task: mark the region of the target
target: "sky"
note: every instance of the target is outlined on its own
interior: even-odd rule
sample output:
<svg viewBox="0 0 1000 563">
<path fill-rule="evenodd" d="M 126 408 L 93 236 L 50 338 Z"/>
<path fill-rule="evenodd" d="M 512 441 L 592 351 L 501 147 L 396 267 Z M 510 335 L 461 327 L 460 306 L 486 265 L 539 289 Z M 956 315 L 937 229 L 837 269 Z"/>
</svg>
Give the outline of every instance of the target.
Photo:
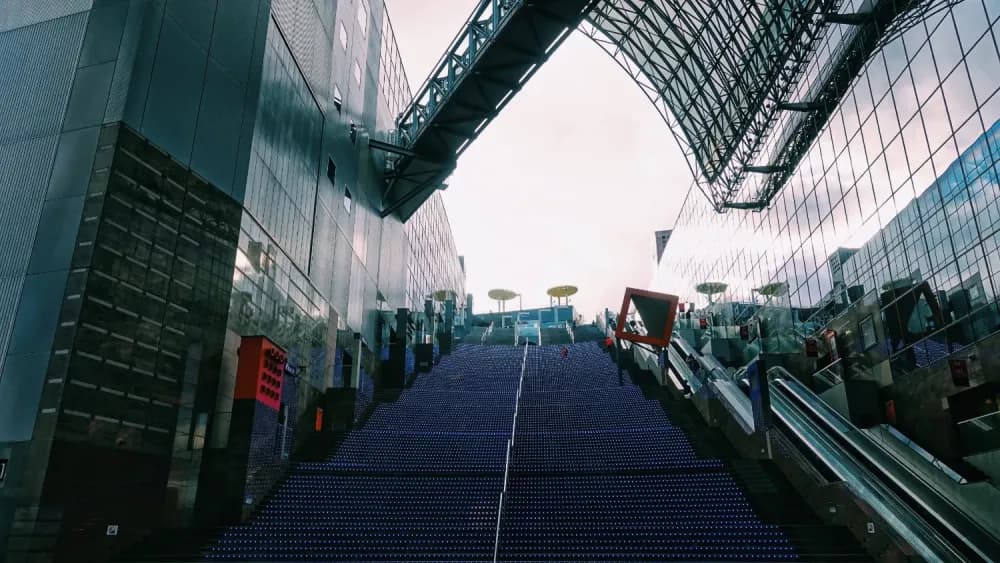
<svg viewBox="0 0 1000 563">
<path fill-rule="evenodd" d="M 690 171 L 668 127 L 642 92 L 607 54 L 580 32 L 574 32 L 462 155 L 443 195 L 459 253 L 465 256 L 468 292 L 474 295 L 474 312 L 496 311 L 496 303 L 486 296 L 490 288 L 507 288 L 522 294 L 524 308 L 548 306 L 547 287 L 568 284 L 580 287 L 571 303 L 588 319 L 606 307 L 618 309 L 626 286 L 649 287 L 655 261 L 654 230 L 672 227 L 691 181 Z M 479 0 L 385 0 L 412 90 L 420 86 Z"/>
</svg>

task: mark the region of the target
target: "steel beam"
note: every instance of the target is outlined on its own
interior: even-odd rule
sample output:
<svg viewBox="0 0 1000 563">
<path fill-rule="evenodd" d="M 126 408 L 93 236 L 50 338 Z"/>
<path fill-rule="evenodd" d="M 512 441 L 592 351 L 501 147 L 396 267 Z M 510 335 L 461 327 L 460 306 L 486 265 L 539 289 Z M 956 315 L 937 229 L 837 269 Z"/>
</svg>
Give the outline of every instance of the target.
<svg viewBox="0 0 1000 563">
<path fill-rule="evenodd" d="M 410 149 L 402 146 L 389 143 L 375 139 L 369 138 L 368 143 L 370 148 L 394 154 L 412 157 L 417 157 L 416 153 Z"/>
<path fill-rule="evenodd" d="M 413 168 L 433 175 L 442 181 L 454 167 L 445 163 L 453 162 L 547 59 L 550 54 L 580 22 L 596 0 L 562 0 L 546 2 L 523 0 L 481 0 L 461 31 L 397 122 L 398 144 L 412 153 L 402 154 L 396 165 L 397 173 L 388 178 L 383 214 L 397 213 L 404 222 L 429 195 L 427 182 L 406 179 Z"/>
<path fill-rule="evenodd" d="M 823 102 L 777 102 L 777 109 L 784 111 L 807 112 L 817 111 L 823 108 Z"/>
<path fill-rule="evenodd" d="M 865 62 L 886 41 L 930 13 L 960 0 L 874 0 L 868 13 L 838 13 L 842 0 L 531 0 L 482 0 L 397 123 L 397 142 L 371 146 L 400 156 L 386 192 L 386 210 L 406 220 L 426 197 L 428 177 L 436 178 L 453 170 L 453 162 L 519 90 L 570 32 L 586 18 L 585 33 L 618 62 L 655 106 L 678 140 L 700 187 L 717 211 L 766 208 L 798 163 Z M 784 102 L 799 83 L 804 66 L 814 58 L 817 44 L 829 25 L 852 25 L 827 71 L 813 87 L 812 101 Z M 748 173 L 769 174 L 754 201 L 735 201 Z M 766 165 L 754 165 L 764 147 L 775 147 Z"/>
</svg>

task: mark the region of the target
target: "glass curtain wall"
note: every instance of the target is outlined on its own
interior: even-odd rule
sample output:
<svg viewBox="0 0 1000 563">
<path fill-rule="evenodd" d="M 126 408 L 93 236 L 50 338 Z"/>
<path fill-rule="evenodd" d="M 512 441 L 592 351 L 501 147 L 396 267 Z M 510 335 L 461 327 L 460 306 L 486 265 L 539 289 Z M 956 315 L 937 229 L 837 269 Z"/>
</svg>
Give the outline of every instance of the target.
<svg viewBox="0 0 1000 563">
<path fill-rule="evenodd" d="M 792 321 L 789 330 L 801 340 L 830 328 L 840 330 L 862 376 L 879 382 L 884 400 L 911 398 L 910 410 L 946 411 L 947 397 L 963 387 L 937 381 L 926 368 L 940 367 L 943 360 L 1000 330 L 997 299 L 1000 282 L 1000 122 L 1000 4 L 991 0 L 966 0 L 915 25 L 875 53 L 779 195 L 766 211 L 717 214 L 696 188 L 689 190 L 653 284 L 658 289 L 679 294 L 683 300 L 707 305 L 707 298 L 694 290 L 700 282 L 722 282 L 728 290 L 713 301 L 747 303 L 785 311 Z M 845 35 L 835 31 L 825 35 L 819 53 L 835 50 Z M 817 56 L 804 76 L 816 76 L 826 57 Z M 985 365 L 979 378 L 988 380 L 990 370 Z"/>
</svg>

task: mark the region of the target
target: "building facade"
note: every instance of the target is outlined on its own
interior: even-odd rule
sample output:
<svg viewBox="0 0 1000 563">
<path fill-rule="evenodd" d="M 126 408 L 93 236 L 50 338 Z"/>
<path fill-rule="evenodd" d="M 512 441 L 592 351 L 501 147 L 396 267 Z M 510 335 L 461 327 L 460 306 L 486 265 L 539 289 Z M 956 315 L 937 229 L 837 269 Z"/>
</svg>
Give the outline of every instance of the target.
<svg viewBox="0 0 1000 563">
<path fill-rule="evenodd" d="M 655 287 L 707 307 L 707 299 L 693 289 L 701 282 L 722 282 L 729 289 L 714 301 L 750 303 L 773 310 L 784 309 L 793 326 L 786 328 L 800 340 L 836 334 L 838 350 L 795 370 L 804 379 L 841 357 L 840 382 L 871 381 L 882 409 L 877 421 L 895 425 L 935 455 L 949 459 L 979 455 L 977 447 L 963 434 L 962 421 L 996 410 L 1000 274 L 1000 189 L 998 171 L 1000 164 L 1000 4 L 987 0 L 965 0 L 937 11 L 882 46 L 861 72 L 774 202 L 762 212 L 734 211 L 719 215 L 694 187 L 685 200 L 656 277 Z M 848 35 L 849 26 L 834 27 L 824 38 L 793 99 L 807 100 L 815 79 Z M 843 389 L 824 393 L 824 397 L 846 412 Z M 969 374 L 971 382 L 955 376 L 956 370 Z"/>
<path fill-rule="evenodd" d="M 211 508 L 221 502 L 204 485 L 225 478 L 228 460 L 223 455 L 246 422 L 237 408 L 241 339 L 262 335 L 287 355 L 280 398 L 264 442 L 250 442 L 238 488 L 248 503 L 320 417 L 316 406 L 334 390 L 347 388 L 353 414 L 371 394 L 378 354 L 400 307 L 423 311 L 425 297 L 439 290 L 464 297 L 464 276 L 441 198 L 436 194 L 409 223 L 380 215 L 385 155 L 369 150 L 367 138 L 385 139 L 411 95 L 382 0 L 84 0 L 31 2 L 16 0 L 0 9 L 0 184 L 3 255 L 0 259 L 0 458 L 6 466 L 0 490 L 0 560 L 100 559 L 151 527 L 204 525 L 228 517 Z M 253 433 L 263 424 L 252 414 Z"/>
</svg>

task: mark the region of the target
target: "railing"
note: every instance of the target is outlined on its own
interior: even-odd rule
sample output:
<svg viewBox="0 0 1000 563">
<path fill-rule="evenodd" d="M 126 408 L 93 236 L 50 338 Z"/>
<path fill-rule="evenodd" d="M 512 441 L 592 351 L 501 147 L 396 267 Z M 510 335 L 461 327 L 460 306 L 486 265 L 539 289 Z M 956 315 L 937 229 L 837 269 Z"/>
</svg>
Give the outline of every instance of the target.
<svg viewBox="0 0 1000 563">
<path fill-rule="evenodd" d="M 813 374 L 813 378 L 821 381 L 825 385 L 827 389 L 834 387 L 843 382 L 842 376 L 834 368 L 838 368 L 843 359 L 839 358 L 836 361 L 825 367 L 817 371 Z"/>
<path fill-rule="evenodd" d="M 696 393 L 700 392 L 703 386 L 701 382 L 692 372 L 678 352 L 672 347 L 667 347 L 667 362 L 671 370 L 678 375 L 687 391 L 691 393 Z"/>
<path fill-rule="evenodd" d="M 504 502 L 506 495 L 509 479 L 509 473 L 512 451 L 516 434 L 517 419 L 519 410 L 519 400 L 522 392 L 528 347 L 525 343 L 518 388 L 515 400 L 515 406 L 512 424 L 511 436 L 508 440 L 506 450 L 503 486 L 500 496 L 495 536 L 495 544 L 493 561 L 496 563 L 498 559 L 499 546 L 501 523 Z"/>
<path fill-rule="evenodd" d="M 914 547 L 931 550 L 921 554 L 928 560 L 939 558 L 944 554 L 959 560 L 967 559 L 967 556 L 980 557 L 988 561 L 1000 560 L 1000 538 L 982 527 L 936 486 L 923 478 L 882 448 L 799 382 L 782 369 L 773 369 L 768 372 L 784 376 L 772 381 L 772 388 L 779 391 L 771 396 L 789 402 L 827 430 L 826 438 L 835 442 L 839 448 L 861 471 L 850 477 L 856 479 L 860 475 L 878 495 L 887 498 L 886 504 L 903 505 L 892 507 L 889 515 L 895 517 Z"/>
<path fill-rule="evenodd" d="M 410 146 L 436 112 L 440 103 L 471 68 L 482 49 L 491 41 L 506 19 L 519 8 L 524 0 L 481 0 L 434 68 L 432 72 L 417 91 L 412 102 L 397 121 L 399 136 L 398 143 L 406 146 Z"/>
<path fill-rule="evenodd" d="M 703 355 L 692 347 L 687 341 L 682 338 L 671 339 L 686 356 L 694 358 L 702 368 L 709 374 L 711 379 L 730 381 L 732 378 L 728 371 L 717 359 L 710 355 Z"/>
<path fill-rule="evenodd" d="M 991 521 L 989 508 L 978 507 L 976 516 L 989 528 L 984 528 L 962 507 L 958 507 L 949 495 L 916 473 L 841 416 L 779 365 L 768 370 L 771 390 L 772 410 L 788 431 L 859 498 L 863 499 L 925 560 L 1000 560 L 1000 537 L 996 534 L 997 524 Z M 747 432 L 751 432 L 742 419 L 750 419 L 750 399 L 705 360 L 709 357 L 695 353 L 687 343 L 678 338 L 671 342 L 679 350 L 696 358 L 700 366 L 709 368 L 703 373 L 696 374 L 684 368 L 675 370 L 692 384 L 711 387 L 727 409 Z"/>
<path fill-rule="evenodd" d="M 960 435 L 973 449 L 976 453 L 1000 449 L 1000 411 L 997 411 L 959 422 L 958 426 Z"/>
<path fill-rule="evenodd" d="M 967 480 L 946 464 L 907 437 L 892 426 L 883 424 L 871 429 L 864 429 L 869 438 L 895 456 L 889 441 L 897 443 L 922 460 L 936 471 L 958 484 L 968 484 Z"/>
</svg>

